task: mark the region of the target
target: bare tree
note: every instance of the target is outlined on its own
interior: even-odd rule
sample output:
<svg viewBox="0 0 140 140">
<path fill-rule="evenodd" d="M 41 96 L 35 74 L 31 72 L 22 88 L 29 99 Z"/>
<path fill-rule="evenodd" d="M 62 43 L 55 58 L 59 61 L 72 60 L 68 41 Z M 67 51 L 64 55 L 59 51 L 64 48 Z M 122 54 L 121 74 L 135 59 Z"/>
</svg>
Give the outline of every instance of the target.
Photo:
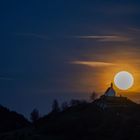
<svg viewBox="0 0 140 140">
<path fill-rule="evenodd" d="M 91 101 L 95 101 L 97 99 L 98 95 L 96 92 L 93 92 L 90 97 Z"/>
<path fill-rule="evenodd" d="M 54 100 L 52 106 L 52 112 L 56 113 L 60 112 L 60 109 L 59 104 L 57 100 Z"/>
<path fill-rule="evenodd" d="M 68 106 L 67 102 L 63 102 L 61 106 L 62 110 L 66 110 L 68 107 Z"/>
<path fill-rule="evenodd" d="M 34 124 L 37 120 L 38 120 L 40 116 L 39 115 L 39 111 L 36 109 L 34 109 L 31 113 L 30 118 Z"/>
<path fill-rule="evenodd" d="M 71 107 L 72 106 L 76 106 L 80 104 L 82 102 L 80 100 L 72 99 L 70 102 Z"/>
</svg>

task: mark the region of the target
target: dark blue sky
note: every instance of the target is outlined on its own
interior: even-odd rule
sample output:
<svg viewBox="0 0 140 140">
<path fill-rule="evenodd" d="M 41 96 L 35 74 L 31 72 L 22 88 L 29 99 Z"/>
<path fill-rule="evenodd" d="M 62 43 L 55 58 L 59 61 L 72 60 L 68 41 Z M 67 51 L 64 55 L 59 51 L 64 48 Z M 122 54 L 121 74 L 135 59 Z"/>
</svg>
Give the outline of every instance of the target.
<svg viewBox="0 0 140 140">
<path fill-rule="evenodd" d="M 137 0 L 112 0 L 108 1 L 102 0 L 72 0 L 68 1 L 64 0 L 30 0 L 26 1 L 12 0 L 1 0 L 0 3 L 0 102 L 1 104 L 28 116 L 34 107 L 38 108 L 42 114 L 47 113 L 50 109 L 53 99 L 57 99 L 61 102 L 65 100 L 69 100 L 72 98 L 88 99 L 92 90 L 100 91 L 101 78 L 97 78 L 101 76 L 102 71 L 99 68 L 105 69 L 104 65 L 97 69 L 93 62 L 102 62 L 107 63 L 108 67 L 113 63 L 119 61 L 119 59 L 128 60 L 132 63 L 136 63 L 137 73 L 140 64 L 139 61 L 140 44 L 139 40 L 140 30 L 140 2 Z M 86 62 L 91 61 L 93 68 L 89 67 L 87 63 L 81 65 L 82 61 Z M 122 62 L 124 65 L 126 62 Z M 103 85 L 105 88 L 107 85 Z"/>
</svg>

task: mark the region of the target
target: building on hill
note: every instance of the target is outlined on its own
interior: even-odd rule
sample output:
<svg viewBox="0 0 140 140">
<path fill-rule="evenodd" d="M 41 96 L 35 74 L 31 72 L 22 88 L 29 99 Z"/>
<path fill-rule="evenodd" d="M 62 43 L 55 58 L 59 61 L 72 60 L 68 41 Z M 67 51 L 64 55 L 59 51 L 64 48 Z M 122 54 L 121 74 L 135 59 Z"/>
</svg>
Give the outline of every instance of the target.
<svg viewBox="0 0 140 140">
<path fill-rule="evenodd" d="M 111 83 L 111 85 L 106 91 L 104 95 L 104 96 L 108 96 L 115 97 L 116 96 L 116 92 L 113 87 L 113 83 Z"/>
<path fill-rule="evenodd" d="M 100 108 L 104 109 L 115 108 L 126 107 L 130 105 L 134 105 L 135 103 L 128 99 L 126 98 L 128 97 L 116 96 L 116 92 L 113 87 L 113 86 L 112 82 L 111 85 L 100 98 L 95 101 L 95 102 Z"/>
</svg>

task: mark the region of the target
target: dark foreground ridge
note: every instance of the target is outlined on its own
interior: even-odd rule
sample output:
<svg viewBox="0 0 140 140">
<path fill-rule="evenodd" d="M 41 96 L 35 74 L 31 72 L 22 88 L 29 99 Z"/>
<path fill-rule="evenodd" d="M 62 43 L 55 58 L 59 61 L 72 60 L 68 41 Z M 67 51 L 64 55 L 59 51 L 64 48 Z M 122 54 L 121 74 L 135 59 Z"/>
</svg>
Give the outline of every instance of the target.
<svg viewBox="0 0 140 140">
<path fill-rule="evenodd" d="M 14 130 L 19 129 L 26 127 L 27 127 L 31 124 L 29 122 L 24 116 L 13 111 L 11 111 L 8 109 L 0 105 L 0 132 L 6 132 Z"/>
<path fill-rule="evenodd" d="M 82 140 L 135 140 L 140 139 L 140 105 L 139 105 L 124 97 L 111 97 L 103 96 L 99 99 L 94 101 L 95 102 L 89 103 L 83 102 L 73 106 L 69 107 L 62 111 L 58 112 L 52 112 L 40 119 L 31 126 L 27 128 L 16 131 L 14 131 L 7 133 L 1 133 L 0 140 L 11 140 L 15 139 L 30 140 L 36 139 L 35 140 L 77 140 L 81 139 Z M 28 124 L 25 119 L 26 124 Z"/>
<path fill-rule="evenodd" d="M 37 127 L 40 131 L 41 133 L 49 135 L 61 136 L 68 139 L 79 139 L 88 140 L 111 139 L 115 140 L 122 139 L 120 140 L 128 139 L 126 140 L 132 139 L 136 139 L 136 137 L 140 137 L 139 130 L 140 132 L 140 106 L 134 103 L 126 98 L 122 97 L 106 97 L 104 96 L 92 103 L 82 104 L 69 108 L 66 110 L 60 113 L 56 114 L 51 114 L 43 118 L 37 123 Z"/>
</svg>

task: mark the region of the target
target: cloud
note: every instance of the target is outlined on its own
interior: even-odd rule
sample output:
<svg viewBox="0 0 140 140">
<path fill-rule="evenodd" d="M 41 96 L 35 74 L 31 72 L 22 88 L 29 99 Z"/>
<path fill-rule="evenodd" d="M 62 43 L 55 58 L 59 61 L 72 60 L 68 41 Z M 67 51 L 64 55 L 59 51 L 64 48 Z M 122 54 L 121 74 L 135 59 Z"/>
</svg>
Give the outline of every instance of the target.
<svg viewBox="0 0 140 140">
<path fill-rule="evenodd" d="M 115 66 L 116 64 L 105 62 L 89 61 L 72 61 L 71 64 L 83 65 L 93 67 L 102 67 L 111 66 Z"/>
<path fill-rule="evenodd" d="M 140 29 L 139 28 L 135 28 L 131 27 L 133 28 L 129 28 L 129 30 L 136 32 L 140 32 Z"/>
<path fill-rule="evenodd" d="M 0 80 L 9 81 L 14 79 L 7 77 L 0 77 Z"/>
<path fill-rule="evenodd" d="M 140 12 L 139 7 L 139 5 L 135 5 L 129 4 L 128 5 L 124 4 L 125 5 L 121 4 L 122 5 L 118 4 L 120 5 L 116 4 L 112 4 L 114 5 L 107 7 L 109 6 L 101 6 L 103 7 L 98 10 L 99 11 L 103 13 L 103 14 L 116 15 L 123 15 L 132 14 L 136 14 Z"/>
<path fill-rule="evenodd" d="M 90 36 L 75 36 L 75 38 L 84 39 L 92 39 L 102 42 L 120 42 L 129 41 L 133 39 L 126 36 L 114 35 L 92 35 Z"/>
<path fill-rule="evenodd" d="M 47 36 L 34 33 L 16 33 L 16 35 L 21 36 L 32 37 L 42 39 L 48 39 L 48 37 Z"/>
</svg>

